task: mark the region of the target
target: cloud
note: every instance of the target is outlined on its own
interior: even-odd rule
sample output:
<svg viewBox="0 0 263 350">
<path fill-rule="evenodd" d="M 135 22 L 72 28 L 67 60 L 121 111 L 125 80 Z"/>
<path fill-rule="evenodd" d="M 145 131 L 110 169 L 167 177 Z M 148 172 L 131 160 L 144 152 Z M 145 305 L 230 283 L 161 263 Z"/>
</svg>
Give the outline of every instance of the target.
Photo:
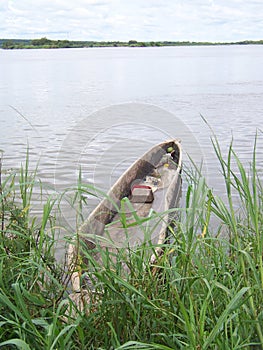
<svg viewBox="0 0 263 350">
<path fill-rule="evenodd" d="M 33 38 L 44 36 L 54 39 L 87 40 L 127 40 L 131 39 L 142 40 L 178 40 L 201 41 L 235 41 L 249 39 L 263 39 L 263 27 L 262 22 L 263 4 L 261 0 L 252 0 L 248 1 L 240 0 L 193 0 L 189 1 L 179 0 L 151 0 L 145 1 L 135 0 L 131 2 L 120 0 L 25 0 L 21 1 L 9 0 L 0 4 L 0 15 L 1 27 L 0 38 Z"/>
</svg>

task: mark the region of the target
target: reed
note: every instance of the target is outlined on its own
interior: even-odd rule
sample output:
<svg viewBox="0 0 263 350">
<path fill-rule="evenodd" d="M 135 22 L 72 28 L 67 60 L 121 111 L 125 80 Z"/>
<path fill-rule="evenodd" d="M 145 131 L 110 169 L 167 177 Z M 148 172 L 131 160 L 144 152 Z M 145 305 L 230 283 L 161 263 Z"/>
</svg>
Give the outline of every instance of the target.
<svg viewBox="0 0 263 350">
<path fill-rule="evenodd" d="M 89 297 L 83 304 L 83 309 L 79 310 L 69 296 L 67 285 L 71 271 L 67 271 L 54 260 L 55 233 L 58 228 L 56 215 L 61 195 L 46 198 L 41 220 L 33 218 L 30 210 L 34 186 L 38 186 L 36 171 L 30 173 L 28 156 L 24 167 L 19 174 L 11 172 L 1 174 L 0 191 L 1 203 L 0 284 L 0 347 L 9 349 L 157 349 L 161 350 L 182 349 L 260 349 L 263 345 L 263 277 L 262 250 L 263 246 L 262 173 L 257 169 L 256 148 L 256 137 L 250 167 L 244 166 L 230 143 L 226 158 L 222 153 L 218 140 L 214 137 L 212 141 L 218 159 L 226 189 L 226 200 L 216 196 L 196 166 L 185 174 L 184 179 L 188 184 L 183 207 L 173 210 L 176 214 L 170 228 L 164 252 L 152 267 L 148 261 L 156 247 L 147 241 L 135 248 L 121 248 L 113 252 L 97 247 L 94 251 L 86 250 L 77 228 L 83 220 L 82 209 L 86 200 L 85 193 L 99 193 L 82 182 L 80 173 L 76 188 L 73 192 L 72 202 L 76 208 L 76 242 L 83 255 L 78 264 L 79 271 L 87 271 L 80 276 L 83 282 L 90 281 L 86 287 Z M 150 235 L 147 220 L 162 220 L 163 214 L 152 213 L 150 217 L 143 220 L 134 214 L 134 225 L 142 226 L 146 236 Z M 128 225 L 126 218 L 121 214 L 122 225 Z M 123 205 L 129 205 L 128 199 L 124 199 Z M 94 253 L 101 256 L 99 263 Z"/>
</svg>

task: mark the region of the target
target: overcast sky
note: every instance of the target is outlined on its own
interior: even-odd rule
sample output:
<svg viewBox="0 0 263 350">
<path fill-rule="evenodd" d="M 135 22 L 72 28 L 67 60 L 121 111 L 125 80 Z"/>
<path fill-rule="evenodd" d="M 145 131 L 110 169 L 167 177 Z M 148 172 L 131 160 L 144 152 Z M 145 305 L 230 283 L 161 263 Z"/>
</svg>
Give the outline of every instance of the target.
<svg viewBox="0 0 263 350">
<path fill-rule="evenodd" d="M 263 39 L 263 0 L 0 0 L 0 38 L 35 38 L 46 37 L 52 39 L 87 40 L 126 41 L 130 40 L 147 41 L 169 40 L 176 41 L 221 41 L 229 42 L 249 39 L 254 40 Z"/>
</svg>

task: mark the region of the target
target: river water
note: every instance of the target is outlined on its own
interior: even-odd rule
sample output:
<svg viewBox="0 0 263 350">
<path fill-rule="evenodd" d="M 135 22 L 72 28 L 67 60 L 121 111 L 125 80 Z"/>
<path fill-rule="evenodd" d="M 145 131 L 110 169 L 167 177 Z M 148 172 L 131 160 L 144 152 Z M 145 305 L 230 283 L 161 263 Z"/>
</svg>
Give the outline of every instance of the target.
<svg viewBox="0 0 263 350">
<path fill-rule="evenodd" d="M 38 174 L 47 192 L 51 191 L 60 192 L 76 183 L 80 167 L 82 171 L 82 178 L 85 183 L 91 183 L 106 191 L 128 165 L 155 143 L 170 138 L 180 138 L 184 151 L 184 164 L 189 164 L 188 155 L 197 163 L 203 162 L 203 170 L 210 185 L 218 192 L 222 192 L 223 187 L 210 139 L 213 130 L 217 136 L 224 154 L 233 136 L 235 150 L 244 162 L 250 161 L 255 134 L 258 129 L 258 163 L 261 168 L 263 164 L 263 72 L 262 68 L 263 56 L 263 45 L 200 47 L 119 48 L 66 49 L 46 50 L 0 50 L 0 127 L 1 147 L 4 152 L 4 168 L 18 167 L 25 158 L 26 150 L 29 144 L 32 168 L 38 163 Z M 64 216 L 73 228 L 74 225 L 74 213 L 69 208 Z"/>
</svg>

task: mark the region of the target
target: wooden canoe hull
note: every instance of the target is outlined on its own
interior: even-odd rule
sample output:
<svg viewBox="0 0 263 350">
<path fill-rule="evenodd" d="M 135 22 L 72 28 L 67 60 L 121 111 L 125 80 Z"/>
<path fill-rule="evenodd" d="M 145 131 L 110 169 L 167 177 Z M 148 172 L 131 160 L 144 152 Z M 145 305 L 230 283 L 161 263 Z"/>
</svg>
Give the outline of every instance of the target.
<svg viewBox="0 0 263 350">
<path fill-rule="evenodd" d="M 134 244 L 138 244 L 138 241 L 143 241 L 143 238 L 138 238 L 139 227 L 134 226 L 128 230 L 128 238 L 127 235 L 127 229 L 117 225 L 110 227 L 113 220 L 115 223 L 121 209 L 121 202 L 123 198 L 130 197 L 132 187 L 136 184 L 143 182 L 148 175 L 155 175 L 149 177 L 154 179 L 157 171 L 158 176 L 156 177 L 158 184 L 154 193 L 154 199 L 152 203 L 138 204 L 134 204 L 138 215 L 147 216 L 151 209 L 155 212 L 160 213 L 165 213 L 160 222 L 155 228 L 155 232 L 150 239 L 156 246 L 155 251 L 150 260 L 152 264 L 161 253 L 166 236 L 167 228 L 171 219 L 169 216 L 169 209 L 177 207 L 181 194 L 181 178 L 182 156 L 181 143 L 177 140 L 169 140 L 154 146 L 128 168 L 112 187 L 105 197 L 91 213 L 87 219 L 80 227 L 78 233 L 78 241 L 81 240 L 88 249 L 92 249 L 93 245 L 99 244 L 97 238 L 102 237 L 107 233 L 113 243 L 112 246 L 122 244 L 122 247 L 126 238 L 126 244 L 130 247 Z M 71 270 L 77 263 L 77 256 L 81 254 L 75 240 L 69 247 L 68 252 L 68 265 Z M 162 160 L 167 154 L 167 149 L 172 147 L 174 151 L 173 161 L 169 164 L 162 164 Z M 80 289 L 79 280 L 79 275 L 76 271 L 72 277 L 73 290 L 77 291 Z"/>
</svg>

